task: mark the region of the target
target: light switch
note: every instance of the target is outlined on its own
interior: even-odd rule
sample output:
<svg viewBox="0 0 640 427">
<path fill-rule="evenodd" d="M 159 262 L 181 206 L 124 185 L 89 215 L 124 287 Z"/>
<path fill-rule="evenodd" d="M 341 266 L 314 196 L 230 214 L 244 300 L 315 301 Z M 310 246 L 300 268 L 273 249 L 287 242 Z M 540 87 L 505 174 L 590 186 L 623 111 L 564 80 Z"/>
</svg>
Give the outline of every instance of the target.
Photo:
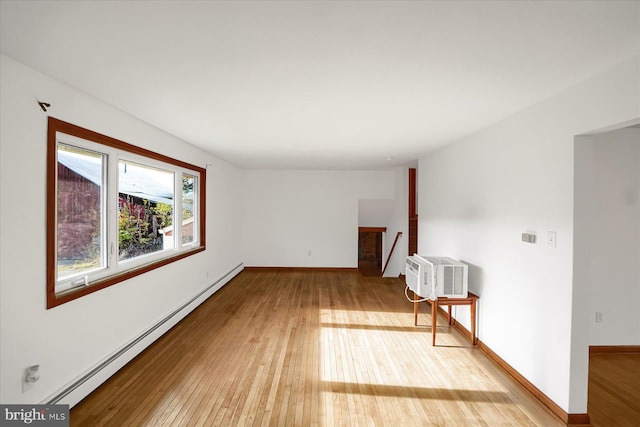
<svg viewBox="0 0 640 427">
<path fill-rule="evenodd" d="M 554 231 L 548 231 L 547 244 L 551 247 L 556 247 L 556 232 Z"/>
</svg>

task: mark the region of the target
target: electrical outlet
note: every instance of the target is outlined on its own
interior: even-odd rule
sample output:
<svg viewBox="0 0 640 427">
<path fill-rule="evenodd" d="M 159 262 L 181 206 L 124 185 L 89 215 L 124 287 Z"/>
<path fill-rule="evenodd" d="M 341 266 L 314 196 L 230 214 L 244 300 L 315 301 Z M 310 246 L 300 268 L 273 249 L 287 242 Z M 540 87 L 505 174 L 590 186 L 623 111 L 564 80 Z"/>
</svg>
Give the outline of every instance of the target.
<svg viewBox="0 0 640 427">
<path fill-rule="evenodd" d="M 307 254 L 309 256 L 313 255 L 312 254 L 312 252 L 310 249 Z"/>
</svg>

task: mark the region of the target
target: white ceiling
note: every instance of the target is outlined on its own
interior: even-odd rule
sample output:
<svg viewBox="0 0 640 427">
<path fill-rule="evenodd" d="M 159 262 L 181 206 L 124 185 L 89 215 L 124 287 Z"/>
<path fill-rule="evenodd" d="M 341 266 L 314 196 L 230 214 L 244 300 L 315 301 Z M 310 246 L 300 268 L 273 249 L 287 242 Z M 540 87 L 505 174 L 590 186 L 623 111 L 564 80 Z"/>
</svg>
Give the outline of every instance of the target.
<svg viewBox="0 0 640 427">
<path fill-rule="evenodd" d="M 640 52 L 640 2 L 592 1 L 424 1 L 297 1 L 214 2 L 210 1 L 1 1 L 0 17 L 1 52 L 239 166 L 248 168 L 331 169 L 358 169 L 381 168 L 409 163 L 435 148 L 464 137 L 633 56 Z"/>
</svg>

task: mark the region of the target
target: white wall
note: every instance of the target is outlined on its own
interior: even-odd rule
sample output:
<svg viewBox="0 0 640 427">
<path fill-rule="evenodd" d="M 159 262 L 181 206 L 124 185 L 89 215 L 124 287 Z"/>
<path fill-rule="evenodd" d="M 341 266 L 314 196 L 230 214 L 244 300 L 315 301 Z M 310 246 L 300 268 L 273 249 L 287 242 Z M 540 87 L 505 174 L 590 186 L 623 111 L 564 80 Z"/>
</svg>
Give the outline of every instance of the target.
<svg viewBox="0 0 640 427">
<path fill-rule="evenodd" d="M 1 370 L 0 403 L 44 403 L 75 380 L 241 263 L 241 236 L 239 187 L 240 173 L 236 168 L 194 147 L 6 57 L 0 56 L 0 88 L 2 94 L 0 108 L 0 191 L 1 197 L 0 216 L 0 348 Z M 203 252 L 49 310 L 46 309 L 45 253 L 46 147 L 47 114 L 89 129 L 207 168 L 207 250 Z M 40 364 L 40 379 L 32 390 L 22 394 L 21 380 L 24 369 L 33 364 Z M 75 403 L 107 376 L 106 371 L 60 403 Z M 41 112 L 37 99 L 51 103 L 49 113 Z M 196 301 L 177 317 L 183 315 L 202 299 Z M 149 336 L 141 345 L 147 344 L 155 337 Z M 134 356 L 128 353 L 118 363 Z"/>
<path fill-rule="evenodd" d="M 394 212 L 395 204 L 395 199 L 363 199 L 358 201 L 358 227 L 386 227 L 390 222 Z"/>
<path fill-rule="evenodd" d="M 244 232 L 244 258 L 246 266 L 325 267 L 356 268 L 358 244 L 358 199 L 395 199 L 394 171 L 295 171 L 247 170 L 244 174 L 243 220 Z"/>
<path fill-rule="evenodd" d="M 447 255 L 470 263 L 470 288 L 480 296 L 478 332 L 480 339 L 568 413 L 586 413 L 586 365 L 588 344 L 585 340 L 586 318 L 579 323 L 572 317 L 574 285 L 573 278 L 573 144 L 575 135 L 640 117 L 640 97 L 638 56 L 579 85 L 518 113 L 476 134 L 433 153 L 420 160 L 419 193 L 419 252 L 428 255 Z M 522 243 L 520 234 L 525 231 L 537 231 L 538 244 Z M 468 309 L 460 307 L 457 311 L 458 320 L 469 327 Z M 546 246 L 547 231 L 557 232 L 556 248 Z M 573 364 L 581 367 L 576 372 L 570 369 Z"/>
<path fill-rule="evenodd" d="M 640 128 L 626 128 L 592 137 L 590 174 L 576 175 L 576 179 L 589 180 L 591 191 L 588 198 L 590 206 L 578 213 L 591 217 L 588 232 L 590 236 L 590 298 L 589 345 L 640 345 L 640 273 L 638 260 L 640 256 L 640 156 Z M 596 323 L 595 312 L 603 313 L 603 323 Z M 579 143 L 575 150 L 583 149 Z"/>
</svg>

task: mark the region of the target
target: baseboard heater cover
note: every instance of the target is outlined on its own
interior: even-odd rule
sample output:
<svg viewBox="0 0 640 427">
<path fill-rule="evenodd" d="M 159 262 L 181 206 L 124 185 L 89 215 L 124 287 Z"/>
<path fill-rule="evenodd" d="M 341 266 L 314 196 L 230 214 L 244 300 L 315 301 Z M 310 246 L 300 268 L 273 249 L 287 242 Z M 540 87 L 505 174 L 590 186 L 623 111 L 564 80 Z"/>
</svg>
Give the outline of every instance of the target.
<svg viewBox="0 0 640 427">
<path fill-rule="evenodd" d="M 150 336 L 178 316 L 190 305 L 209 292 L 212 294 L 242 271 L 244 263 L 240 263 L 213 283 L 201 291 L 186 302 L 142 333 L 137 337 L 78 379 L 50 398 L 42 403 L 49 405 L 60 403 L 67 403 L 72 407 L 119 370 L 123 366 L 131 360 L 159 338 L 192 311 L 200 305 L 199 303 L 187 311 L 166 330 L 154 338 Z M 102 372 L 108 367 L 112 368 L 108 374 L 81 397 L 71 401 L 60 402 Z M 150 342 L 138 349 L 133 348 L 147 338 L 151 338 Z M 132 350 L 132 353 L 116 367 L 115 362 Z"/>
</svg>

